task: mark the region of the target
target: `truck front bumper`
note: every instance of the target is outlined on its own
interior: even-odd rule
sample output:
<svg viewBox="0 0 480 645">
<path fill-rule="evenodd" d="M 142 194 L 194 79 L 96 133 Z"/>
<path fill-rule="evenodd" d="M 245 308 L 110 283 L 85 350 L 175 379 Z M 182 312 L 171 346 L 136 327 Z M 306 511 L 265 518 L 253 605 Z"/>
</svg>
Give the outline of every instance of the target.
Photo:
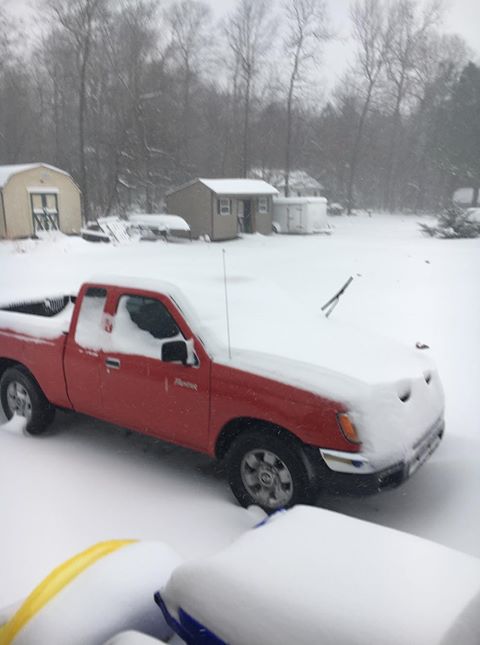
<svg viewBox="0 0 480 645">
<path fill-rule="evenodd" d="M 322 487 L 326 492 L 343 495 L 359 496 L 372 494 L 397 487 L 410 477 L 426 461 L 439 445 L 443 435 L 445 426 L 443 417 L 440 417 L 434 425 L 414 446 L 405 460 L 396 462 L 379 470 L 375 469 L 368 458 L 360 454 L 343 452 L 332 450 L 320 449 L 321 456 L 328 469 L 328 477 L 322 478 Z"/>
</svg>

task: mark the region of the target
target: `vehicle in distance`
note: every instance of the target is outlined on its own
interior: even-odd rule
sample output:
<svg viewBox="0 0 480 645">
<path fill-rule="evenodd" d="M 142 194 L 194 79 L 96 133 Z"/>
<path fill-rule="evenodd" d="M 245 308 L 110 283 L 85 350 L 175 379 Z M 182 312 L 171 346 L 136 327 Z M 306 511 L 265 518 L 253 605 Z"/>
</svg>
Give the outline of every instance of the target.
<svg viewBox="0 0 480 645">
<path fill-rule="evenodd" d="M 327 319 L 316 319 L 310 329 L 302 312 L 281 301 L 277 312 L 271 301 L 267 312 L 261 313 L 262 293 L 256 300 L 249 287 L 238 280 L 239 288 L 255 311 L 247 311 L 245 302 L 231 295 L 231 312 L 239 311 L 243 319 L 234 318 L 232 347 L 222 340 L 225 312 L 211 310 L 216 298 L 198 288 L 187 294 L 172 284 L 144 279 L 107 277 L 84 283 L 76 297 L 12 306 L 0 310 L 0 390 L 2 407 L 8 419 L 17 414 L 26 417 L 26 431 L 33 435 L 44 433 L 58 408 L 76 411 L 225 460 L 229 483 L 241 505 L 257 504 L 267 511 L 315 501 L 319 491 L 364 494 L 400 485 L 429 457 L 442 438 L 444 399 L 439 376 L 426 352 L 397 345 L 391 340 L 365 337 L 362 333 Z M 275 324 L 268 328 L 267 313 L 274 316 Z"/>
</svg>

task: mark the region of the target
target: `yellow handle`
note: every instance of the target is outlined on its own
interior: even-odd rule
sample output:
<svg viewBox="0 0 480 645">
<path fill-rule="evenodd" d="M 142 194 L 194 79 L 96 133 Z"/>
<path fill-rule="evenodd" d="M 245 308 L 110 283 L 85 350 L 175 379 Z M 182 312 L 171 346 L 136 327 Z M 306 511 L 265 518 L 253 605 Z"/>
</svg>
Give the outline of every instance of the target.
<svg viewBox="0 0 480 645">
<path fill-rule="evenodd" d="M 17 634 L 49 601 L 67 585 L 90 566 L 103 557 L 123 547 L 136 542 L 138 540 L 112 540 L 98 543 L 71 558 L 56 568 L 38 585 L 26 599 L 18 610 L 6 624 L 0 627 L 0 645 L 10 645 Z"/>
</svg>

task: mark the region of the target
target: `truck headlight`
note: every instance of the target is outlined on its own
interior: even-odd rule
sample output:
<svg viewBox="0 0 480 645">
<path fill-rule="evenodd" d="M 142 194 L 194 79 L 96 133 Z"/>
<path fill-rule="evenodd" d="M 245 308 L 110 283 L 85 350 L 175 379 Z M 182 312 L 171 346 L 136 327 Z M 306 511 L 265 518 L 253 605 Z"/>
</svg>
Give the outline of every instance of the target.
<svg viewBox="0 0 480 645">
<path fill-rule="evenodd" d="M 339 413 L 336 415 L 338 424 L 343 435 L 348 441 L 357 445 L 361 443 L 358 434 L 357 430 L 355 426 L 349 417 L 347 413 Z"/>
</svg>

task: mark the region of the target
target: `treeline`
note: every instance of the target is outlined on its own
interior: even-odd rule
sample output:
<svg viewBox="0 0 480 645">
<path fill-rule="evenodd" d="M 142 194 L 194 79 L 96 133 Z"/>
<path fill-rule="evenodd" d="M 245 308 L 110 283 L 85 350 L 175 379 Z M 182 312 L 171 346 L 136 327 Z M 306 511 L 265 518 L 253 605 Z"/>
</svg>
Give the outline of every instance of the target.
<svg viewBox="0 0 480 645">
<path fill-rule="evenodd" d="M 247 176 L 252 169 L 283 169 L 287 182 L 291 169 L 303 169 L 322 182 L 327 196 L 350 207 L 423 210 L 438 209 L 459 185 L 480 186 L 480 69 L 469 61 L 472 55 L 460 37 L 442 34 L 440 3 L 415 0 L 357 0 L 351 6 L 351 24 L 355 50 L 354 62 L 329 97 L 323 90 L 322 52 L 333 34 L 324 0 L 239 0 L 231 14 L 218 24 L 207 5 L 197 0 L 181 0 L 163 4 L 146 0 L 43 0 L 38 9 L 39 35 L 36 43 L 4 14 L 0 14 L 0 162 L 4 164 L 42 160 L 70 171 L 81 187 L 87 216 L 123 211 L 133 206 L 151 213 L 160 208 L 166 190 L 197 176 Z"/>
</svg>

